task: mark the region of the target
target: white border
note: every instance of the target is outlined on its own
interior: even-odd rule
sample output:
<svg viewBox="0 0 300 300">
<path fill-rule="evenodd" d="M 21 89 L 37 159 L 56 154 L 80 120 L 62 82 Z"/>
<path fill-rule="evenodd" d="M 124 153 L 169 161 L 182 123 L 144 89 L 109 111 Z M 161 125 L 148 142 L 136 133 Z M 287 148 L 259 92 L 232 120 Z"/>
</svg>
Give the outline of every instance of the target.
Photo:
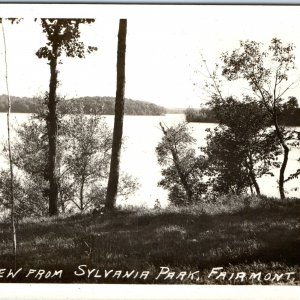
<svg viewBox="0 0 300 300">
<path fill-rule="evenodd" d="M 0 299 L 4 299 L 8 300 L 12 299 L 17 300 L 36 300 L 47 299 L 52 300 L 61 299 L 65 300 L 78 299 L 85 299 L 92 300 L 96 299 L 119 300 L 125 300 L 130 299 L 134 300 L 163 299 L 169 299 L 176 300 L 180 299 L 199 300 L 203 299 L 207 300 L 218 299 L 226 300 L 233 299 L 240 299 L 281 300 L 285 299 L 296 300 L 300 299 L 299 287 L 295 286 L 234 286 L 206 285 L 202 286 L 190 285 L 128 285 L 84 284 L 0 284 Z"/>
</svg>

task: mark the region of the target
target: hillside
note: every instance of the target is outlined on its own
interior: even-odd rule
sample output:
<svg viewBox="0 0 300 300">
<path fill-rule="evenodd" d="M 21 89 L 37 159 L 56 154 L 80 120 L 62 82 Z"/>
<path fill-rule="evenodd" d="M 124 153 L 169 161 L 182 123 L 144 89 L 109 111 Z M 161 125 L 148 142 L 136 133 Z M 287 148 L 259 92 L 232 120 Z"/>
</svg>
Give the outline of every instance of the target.
<svg viewBox="0 0 300 300">
<path fill-rule="evenodd" d="M 300 284 L 299 256 L 297 250 L 300 246 L 299 233 L 300 199 L 287 199 L 282 202 L 276 199 L 270 199 L 262 205 L 256 207 L 251 204 L 256 199 L 250 199 L 250 205 L 238 208 L 237 196 L 230 200 L 232 208 L 224 209 L 224 204 L 217 203 L 209 206 L 198 205 L 189 207 L 148 210 L 144 208 L 126 209 L 110 213 L 63 216 L 53 218 L 27 219 L 19 222 L 17 228 L 18 240 L 17 275 L 13 278 L 8 276 L 12 263 L 9 221 L 1 223 L 0 238 L 2 242 L 0 246 L 1 282 L 42 282 L 113 283 L 153 283 L 226 284 Z M 217 267 L 223 268 L 227 275 L 219 277 L 221 271 L 212 269 Z M 240 198 L 241 205 L 245 199 Z"/>
<path fill-rule="evenodd" d="M 114 97 L 83 97 L 79 98 L 75 98 L 64 100 L 66 104 L 71 104 L 66 106 L 71 108 L 83 103 L 85 112 L 88 113 L 96 108 L 101 109 L 102 114 L 109 115 L 114 115 Z M 166 109 L 163 107 L 150 102 L 134 100 L 130 99 L 125 99 L 125 115 L 162 115 L 166 113 Z M 11 96 L 12 108 L 12 112 L 19 113 L 32 113 L 36 111 L 38 104 L 40 100 L 37 98 L 19 97 Z M 0 112 L 7 112 L 7 95 L 0 95 Z"/>
</svg>

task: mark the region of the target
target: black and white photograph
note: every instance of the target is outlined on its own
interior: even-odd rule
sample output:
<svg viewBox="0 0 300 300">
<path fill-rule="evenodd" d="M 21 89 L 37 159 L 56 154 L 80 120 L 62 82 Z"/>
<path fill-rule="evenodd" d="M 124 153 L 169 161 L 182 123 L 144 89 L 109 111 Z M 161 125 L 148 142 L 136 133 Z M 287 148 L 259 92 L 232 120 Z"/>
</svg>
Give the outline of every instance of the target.
<svg viewBox="0 0 300 300">
<path fill-rule="evenodd" d="M 0 4 L 0 283 L 65 284 L 144 286 L 148 285 L 187 286 L 296 286 L 300 284 L 300 54 L 300 5 L 212 5 Z"/>
</svg>

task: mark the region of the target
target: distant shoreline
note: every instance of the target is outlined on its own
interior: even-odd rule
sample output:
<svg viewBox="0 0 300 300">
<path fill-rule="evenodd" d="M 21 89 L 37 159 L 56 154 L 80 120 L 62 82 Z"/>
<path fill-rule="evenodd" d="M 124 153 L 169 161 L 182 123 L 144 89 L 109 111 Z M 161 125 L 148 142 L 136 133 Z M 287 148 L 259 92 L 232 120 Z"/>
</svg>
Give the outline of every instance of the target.
<svg viewBox="0 0 300 300">
<path fill-rule="evenodd" d="M 173 113 L 157 114 L 126 114 L 125 112 L 124 116 L 142 116 L 146 117 L 165 116 Z M 36 112 L 21 112 L 11 111 L 12 114 L 33 114 Z M 105 113 L 100 115 L 104 116 L 114 116 L 114 114 L 109 114 L 108 114 Z M 5 111 L 0 111 L 0 113 L 7 115 L 6 114 L 8 113 Z M 90 113 L 85 113 L 85 115 L 87 115 Z"/>
<path fill-rule="evenodd" d="M 218 122 L 212 111 L 209 109 L 197 109 L 189 108 L 185 111 L 186 121 L 189 123 L 218 123 Z M 279 124 L 291 127 L 296 127 L 300 126 L 300 108 L 295 108 L 287 113 L 280 115 L 279 120 Z"/>
<path fill-rule="evenodd" d="M 114 115 L 115 105 L 115 98 L 108 96 L 96 96 L 92 97 L 85 97 L 66 99 L 61 99 L 60 104 L 60 113 L 71 113 L 75 111 L 82 110 L 85 114 L 98 113 L 104 115 Z M 157 105 L 153 103 L 139 100 L 125 99 L 125 115 L 164 115 L 168 112 L 165 107 Z M 37 98 L 19 97 L 11 96 L 11 113 L 36 113 L 39 109 L 43 107 L 43 99 Z M 7 112 L 7 95 L 0 95 L 0 112 Z"/>
</svg>

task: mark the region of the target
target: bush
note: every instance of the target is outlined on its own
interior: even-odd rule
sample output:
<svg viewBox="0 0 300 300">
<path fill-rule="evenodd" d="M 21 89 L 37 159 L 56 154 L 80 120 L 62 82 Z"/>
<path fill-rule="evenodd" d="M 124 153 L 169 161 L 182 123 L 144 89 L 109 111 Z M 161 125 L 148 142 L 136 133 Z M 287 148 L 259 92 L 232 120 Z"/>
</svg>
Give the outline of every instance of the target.
<svg viewBox="0 0 300 300">
<path fill-rule="evenodd" d="M 90 115 L 85 115 L 83 106 L 72 108 L 72 114 L 67 114 L 68 110 L 64 102 L 59 101 L 59 126 L 57 144 L 58 202 L 60 212 L 66 213 L 80 211 L 90 211 L 102 205 L 105 197 L 108 171 L 110 160 L 112 140 L 112 133 L 99 111 L 90 111 Z M 40 103 L 38 113 L 34 114 L 25 122 L 16 128 L 16 137 L 13 142 L 12 148 L 13 152 L 13 161 L 16 175 L 14 184 L 16 203 L 16 212 L 19 217 L 46 216 L 48 212 L 48 189 L 47 158 L 48 144 L 44 105 Z M 0 203 L 3 211 L 9 208 L 9 197 L 10 193 L 9 186 L 10 179 L 8 172 L 3 170 L 0 174 Z M 121 182 L 118 193 L 121 199 L 125 199 L 139 187 L 135 178 L 131 177 L 127 174 L 121 176 Z"/>
<path fill-rule="evenodd" d="M 160 124 L 164 135 L 162 140 L 156 148 L 157 155 L 159 164 L 163 167 L 162 171 L 163 179 L 159 182 L 159 186 L 161 186 L 169 191 L 169 199 L 172 204 L 179 205 L 191 204 L 194 202 L 199 201 L 205 192 L 207 187 L 203 179 L 206 162 L 202 156 L 197 156 L 194 148 L 191 147 L 195 144 L 195 140 L 189 133 L 186 123 L 182 123 L 174 127 L 166 128 L 161 124 Z"/>
</svg>

